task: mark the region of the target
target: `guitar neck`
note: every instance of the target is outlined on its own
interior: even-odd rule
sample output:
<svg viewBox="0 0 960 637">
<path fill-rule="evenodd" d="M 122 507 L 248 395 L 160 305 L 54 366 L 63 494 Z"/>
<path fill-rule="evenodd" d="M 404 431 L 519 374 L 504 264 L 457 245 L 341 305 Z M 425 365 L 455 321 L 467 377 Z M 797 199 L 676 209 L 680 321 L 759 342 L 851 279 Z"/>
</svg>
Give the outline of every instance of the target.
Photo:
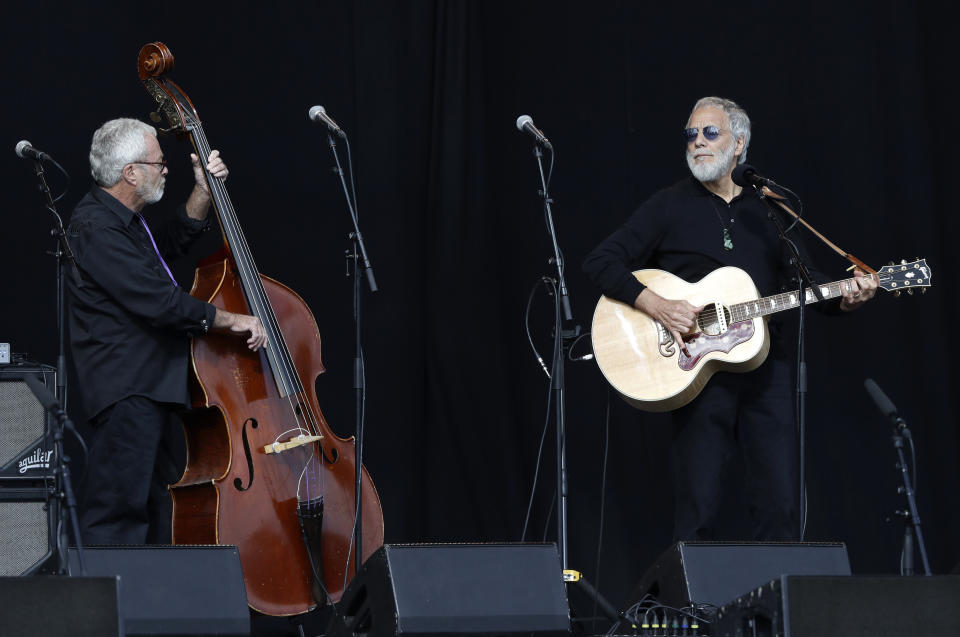
<svg viewBox="0 0 960 637">
<path fill-rule="evenodd" d="M 741 303 L 730 305 L 731 322 L 737 322 L 771 314 L 799 307 L 800 303 L 799 293 L 795 290 L 765 297 Z M 858 289 L 854 277 L 821 285 L 818 288 L 824 300 L 840 297 L 845 291 Z M 812 304 L 818 301 L 814 292 L 809 288 L 804 288 L 804 304 Z M 876 275 L 865 275 L 871 279 Z"/>
</svg>

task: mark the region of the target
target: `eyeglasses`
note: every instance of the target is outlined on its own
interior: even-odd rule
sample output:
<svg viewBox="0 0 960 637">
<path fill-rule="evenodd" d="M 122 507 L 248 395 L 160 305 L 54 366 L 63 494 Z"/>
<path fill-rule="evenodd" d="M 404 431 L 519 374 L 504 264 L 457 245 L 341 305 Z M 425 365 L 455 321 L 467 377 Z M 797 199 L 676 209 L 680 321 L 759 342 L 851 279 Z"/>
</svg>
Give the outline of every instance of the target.
<svg viewBox="0 0 960 637">
<path fill-rule="evenodd" d="M 167 167 L 167 161 L 165 158 L 161 160 L 156 162 L 143 161 L 133 162 L 133 164 L 146 165 L 156 165 L 161 166 L 161 169 Z"/>
<path fill-rule="evenodd" d="M 718 127 L 713 125 L 708 125 L 702 129 L 703 136 L 709 141 L 713 141 L 716 140 L 724 129 Z M 700 128 L 687 128 L 683 130 L 683 135 L 686 142 L 690 143 L 696 140 L 701 130 Z"/>
</svg>

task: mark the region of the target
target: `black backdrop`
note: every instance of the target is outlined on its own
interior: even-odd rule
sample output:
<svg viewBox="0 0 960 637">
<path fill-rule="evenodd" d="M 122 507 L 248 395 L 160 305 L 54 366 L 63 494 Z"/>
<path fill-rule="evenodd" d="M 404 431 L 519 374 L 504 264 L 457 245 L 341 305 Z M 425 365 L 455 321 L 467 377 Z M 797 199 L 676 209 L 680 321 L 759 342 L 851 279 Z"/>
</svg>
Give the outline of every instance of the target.
<svg viewBox="0 0 960 637">
<path fill-rule="evenodd" d="M 882 518 L 901 505 L 888 428 L 861 388 L 864 377 L 875 377 L 913 425 L 920 461 L 918 492 L 933 568 L 947 573 L 958 556 L 956 381 L 950 316 L 957 314 L 947 262 L 958 227 L 949 193 L 958 162 L 951 148 L 954 102 L 948 90 L 957 63 L 948 14 L 906 3 L 727 3 L 375 1 L 352 2 L 108 5 L 35 2 L 5 9 L 3 117 L 0 340 L 49 364 L 56 358 L 52 244 L 29 163 L 14 158 L 13 145 L 24 137 L 57 158 L 74 178 L 61 209 L 66 214 L 90 185 L 86 156 L 91 132 L 112 116 L 146 117 L 151 103 L 136 79 L 136 55 L 142 44 L 161 39 L 177 57 L 173 78 L 193 97 L 213 146 L 221 149 L 232 171 L 228 185 L 261 270 L 297 289 L 318 317 L 328 371 L 318 383 L 330 425 L 346 436 L 353 428 L 351 292 L 343 258 L 350 226 L 322 130 L 305 117 L 309 106 L 322 103 L 352 136 L 362 225 L 382 291 L 364 302 L 369 394 L 365 460 L 383 501 L 387 541 L 518 541 L 533 477 L 549 389 L 522 332 L 525 301 L 551 253 L 536 192 L 539 179 L 529 140 L 513 129 L 516 116 L 529 112 L 559 150 L 552 192 L 576 321 L 588 328 L 597 293 L 578 270 L 582 257 L 645 197 L 686 173 L 678 132 L 696 98 L 713 93 L 739 100 L 754 119 L 750 161 L 803 195 L 811 223 L 874 267 L 892 259 L 925 257 L 937 272 L 931 294 L 895 299 L 885 293 L 858 314 L 832 320 L 810 313 L 808 437 L 809 539 L 847 541 L 855 573 L 896 572 L 902 527 Z M 570 566 L 595 575 L 602 493 L 606 494 L 599 588 L 618 604 L 644 569 L 670 542 L 672 504 L 667 465 L 668 420 L 639 413 L 615 398 L 611 401 L 606 486 L 602 487 L 607 389 L 593 362 L 567 368 Z M 189 189 L 188 144 L 169 139 L 162 143 L 171 163 L 167 198 L 149 214 L 162 214 Z M 555 525 L 547 519 L 554 482 L 552 431 L 542 465 L 531 536 L 555 538 Z M 549 352 L 550 300 L 540 295 L 531 320 L 540 351 Z M 732 535 L 745 533 L 744 505 L 733 495 L 727 509 Z M 821 249 L 820 267 L 840 279 L 846 263 Z M 175 271 L 187 283 L 193 263 L 180 262 Z M 69 411 L 83 418 L 76 388 Z"/>
</svg>

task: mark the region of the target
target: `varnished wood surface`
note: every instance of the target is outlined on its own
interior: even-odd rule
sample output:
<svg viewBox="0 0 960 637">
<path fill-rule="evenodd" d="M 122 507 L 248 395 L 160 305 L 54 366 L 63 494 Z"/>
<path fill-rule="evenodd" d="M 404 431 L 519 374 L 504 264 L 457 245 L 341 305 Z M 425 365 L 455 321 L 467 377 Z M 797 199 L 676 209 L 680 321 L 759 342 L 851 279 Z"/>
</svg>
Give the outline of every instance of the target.
<svg viewBox="0 0 960 637">
<path fill-rule="evenodd" d="M 231 335 L 211 334 L 194 342 L 193 359 L 199 386 L 196 406 L 205 417 L 187 418 L 188 464 L 182 480 L 171 488 L 176 504 L 175 539 L 176 544 L 215 543 L 238 545 L 247 586 L 248 602 L 253 609 L 272 615 L 300 614 L 316 606 L 311 589 L 312 576 L 297 518 L 298 484 L 301 484 L 300 500 L 319 495 L 307 492 L 299 479 L 304 466 L 321 452 L 337 461 L 323 464 L 318 483 L 324 499 L 323 546 L 323 572 L 326 588 L 335 602 L 342 595 L 345 571 L 349 582 L 354 571 L 355 556 L 346 564 L 355 512 L 353 440 L 335 437 L 324 419 L 317 400 L 314 381 L 323 370 L 319 335 L 313 315 L 299 296 L 273 279 L 261 277 L 305 392 L 301 397 L 281 398 L 262 352 L 249 352 L 243 340 Z M 205 266 L 197 271 L 194 295 L 208 300 L 220 308 L 241 313 L 246 308 L 238 278 L 223 261 Z M 369 474 L 363 469 L 363 493 L 364 560 L 383 544 L 383 519 L 378 495 Z M 266 454 L 263 448 L 278 439 L 284 441 L 296 434 L 295 408 L 312 411 L 324 440 L 276 454 Z M 251 484 L 242 437 L 244 424 L 255 473 Z M 206 443 L 204 455 L 196 452 L 194 445 L 201 440 Z M 235 486 L 236 480 L 249 489 L 242 491 Z M 211 488 L 197 488 L 205 480 Z M 295 329 L 307 325 L 313 330 Z"/>
<path fill-rule="evenodd" d="M 675 346 L 672 356 L 662 356 L 658 346 L 658 333 L 653 319 L 637 309 L 604 296 L 599 301 L 594 314 L 591 337 L 596 360 L 603 374 L 618 393 L 633 406 L 646 411 L 668 411 L 678 408 L 696 397 L 713 374 L 721 370 L 746 372 L 761 365 L 769 350 L 769 336 L 764 318 L 753 318 L 755 333 L 751 339 L 734 347 L 729 353 L 713 352 L 705 355 L 692 370 L 685 371 L 678 365 L 679 347 Z M 757 299 L 759 295 L 753 282 L 745 272 L 737 268 L 725 267 L 714 271 L 696 283 L 690 283 L 662 270 L 641 270 L 633 273 L 636 278 L 664 298 L 675 300 L 684 299 L 697 306 L 719 301 L 726 305 Z"/>
</svg>

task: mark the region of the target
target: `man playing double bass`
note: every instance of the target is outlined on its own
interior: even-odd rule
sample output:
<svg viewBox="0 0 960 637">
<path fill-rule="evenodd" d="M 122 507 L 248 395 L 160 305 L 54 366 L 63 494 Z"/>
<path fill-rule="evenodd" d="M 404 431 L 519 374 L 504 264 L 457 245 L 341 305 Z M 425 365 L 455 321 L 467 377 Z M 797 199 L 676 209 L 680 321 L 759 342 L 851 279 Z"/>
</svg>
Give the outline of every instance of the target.
<svg viewBox="0 0 960 637">
<path fill-rule="evenodd" d="M 152 231 L 140 213 L 143 208 L 162 199 L 168 168 L 153 127 L 134 119 L 114 119 L 103 124 L 93 135 L 89 158 L 95 186 L 75 207 L 68 231 L 77 266 L 68 279 L 70 338 L 83 401 L 95 435 L 88 458 L 85 497 L 81 522 L 83 541 L 90 544 L 170 543 L 171 502 L 167 486 L 178 479 L 174 410 L 186 405 L 190 339 L 214 330 L 245 336 L 250 350 L 266 346 L 266 332 L 256 317 L 229 313 L 193 297 L 177 284 L 164 260 L 181 254 L 199 234 L 210 226 L 208 215 L 211 198 L 197 155 L 191 155 L 195 185 L 185 204 Z M 216 150 L 207 159 L 206 168 L 215 179 L 225 179 L 229 171 Z"/>
<path fill-rule="evenodd" d="M 721 266 L 738 266 L 750 275 L 762 296 L 797 288 L 795 270 L 773 224 L 766 219 L 768 210 L 753 189 L 743 189 L 731 180 L 734 167 L 745 160 L 751 134 L 750 121 L 745 111 L 731 100 L 708 96 L 696 102 L 684 130 L 687 163 L 691 176 L 653 195 L 618 229 L 588 255 L 583 269 L 604 294 L 632 306 L 661 323 L 684 348 L 681 335 L 693 332 L 700 309 L 684 299 L 666 299 L 639 283 L 630 270 L 654 266 L 694 283 Z M 723 491 L 723 477 L 730 462 L 741 461 L 745 470 L 747 493 L 753 524 L 754 540 L 797 539 L 799 528 L 797 437 L 794 425 L 792 367 L 794 358 L 792 334 L 785 334 L 778 322 L 783 313 L 770 321 L 771 348 L 766 361 L 754 371 L 738 374 L 720 372 L 713 376 L 696 399 L 673 412 L 672 466 L 675 495 L 674 540 L 719 540 L 716 524 Z M 876 294 L 876 281 L 857 272 L 855 290 L 846 291 L 839 302 L 815 305 L 828 313 L 855 310 Z M 793 241 L 800 243 L 797 233 L 790 233 Z M 815 272 L 813 280 L 825 280 Z"/>
</svg>

